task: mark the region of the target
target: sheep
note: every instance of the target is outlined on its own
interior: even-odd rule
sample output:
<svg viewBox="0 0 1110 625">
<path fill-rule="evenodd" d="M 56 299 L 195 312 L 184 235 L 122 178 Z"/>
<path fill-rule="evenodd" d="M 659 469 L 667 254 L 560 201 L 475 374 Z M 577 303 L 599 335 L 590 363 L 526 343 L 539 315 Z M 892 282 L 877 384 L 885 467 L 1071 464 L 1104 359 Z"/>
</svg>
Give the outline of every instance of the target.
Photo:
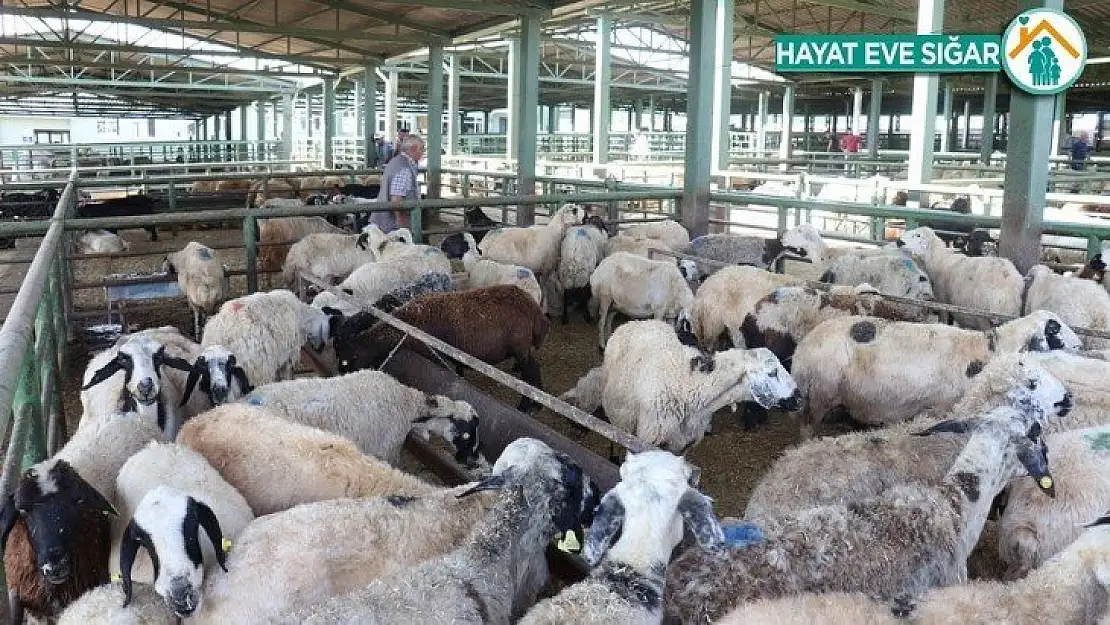
<svg viewBox="0 0 1110 625">
<path fill-rule="evenodd" d="M 494 465 L 494 474 L 473 488 L 474 492 L 498 487 L 503 490 L 488 514 L 474 525 L 472 532 L 457 549 L 446 555 L 379 579 L 366 586 L 315 606 L 307 606 L 280 619 L 276 623 L 319 625 L 327 623 L 388 623 L 392 625 L 438 623 L 508 624 L 531 606 L 548 576 L 543 552 L 553 537 L 589 522 L 598 499 L 597 488 L 570 457 L 554 451 L 538 440 L 523 438 L 510 443 Z M 510 461 L 514 467 L 501 470 Z"/>
<path fill-rule="evenodd" d="M 94 202 L 79 202 L 76 209 L 76 218 L 96 218 L 150 215 L 154 215 L 154 201 L 149 195 L 141 194 L 106 199 Z M 149 226 L 144 228 L 150 234 L 150 241 L 158 242 L 157 230 L 155 226 Z M 116 233 L 117 228 L 107 228 L 107 232 Z"/>
<path fill-rule="evenodd" d="M 24 611 L 38 619 L 53 618 L 86 591 L 109 581 L 110 517 L 117 515 L 113 505 L 116 476 L 127 459 L 161 434 L 153 424 L 133 413 L 111 413 L 87 421 L 54 456 L 33 466 L 23 473 L 0 511 L 0 543 L 8 587 L 17 613 Z"/>
<path fill-rule="evenodd" d="M 177 441 L 201 454 L 229 484 L 241 493 L 257 517 L 301 504 L 343 497 L 369 497 L 390 494 L 415 496 L 435 491 L 434 487 L 414 477 L 392 468 L 385 462 L 360 453 L 354 443 L 344 437 L 283 419 L 280 415 L 264 408 L 245 404 L 228 404 L 213 409 L 191 420 L 182 428 Z M 282 467 L 276 474 L 272 467 Z"/>
<path fill-rule="evenodd" d="M 180 289 L 185 295 L 193 314 L 194 326 L 194 335 L 199 338 L 204 319 L 215 312 L 224 299 L 228 288 L 228 270 L 217 251 L 196 242 L 189 242 L 184 249 L 166 255 L 163 262 L 163 269 L 170 275 L 176 275 Z"/>
<path fill-rule="evenodd" d="M 434 246 L 414 244 L 412 232 L 407 228 L 399 228 L 388 233 L 374 245 L 370 246 L 378 261 L 384 261 L 407 258 L 423 258 L 426 262 L 433 263 L 444 269 L 443 273 L 449 273 L 451 265 L 450 260 L 440 249 Z M 376 225 L 372 224 L 363 229 L 366 237 L 366 230 L 375 230 L 380 231 Z"/>
<path fill-rule="evenodd" d="M 415 299 L 393 312 L 396 318 L 416 327 L 488 364 L 496 364 L 512 357 L 523 381 L 537 388 L 542 388 L 541 372 L 536 357 L 536 351 L 546 337 L 550 324 L 534 300 L 519 288 L 507 284 L 449 293 L 431 293 Z M 367 368 L 379 368 L 406 335 L 387 323 L 379 322 L 369 313 L 361 313 L 343 321 L 337 332 L 335 346 L 340 372 L 344 373 Z M 523 396 L 518 407 L 524 411 L 531 410 L 539 404 Z M 428 350 L 421 342 L 409 341 L 408 347 L 426 355 Z"/>
<path fill-rule="evenodd" d="M 665 250 L 669 249 L 660 240 L 647 237 L 643 235 L 634 236 L 623 233 L 619 233 L 607 239 L 603 250 L 606 257 L 622 252 L 634 254 L 646 258 L 651 258 L 651 249 L 658 249 Z"/>
<path fill-rule="evenodd" d="M 170 368 L 189 373 L 193 369 L 193 363 L 177 356 L 168 355 L 164 344 L 156 337 L 140 334 L 122 338 L 116 345 L 94 356 L 87 366 L 83 377 L 80 397 L 83 411 L 82 425 L 90 418 L 122 409 L 129 409 L 139 413 L 165 432 L 168 438 L 176 434 L 182 420 L 178 403 L 179 394 L 166 389 L 163 379 L 163 372 Z"/>
<path fill-rule="evenodd" d="M 1064 383 L 1075 398 L 1075 406 L 1069 420 L 1074 429 L 1110 424 L 1110 395 L 1106 391 L 1106 380 L 1110 373 L 1110 362 L 1098 357 L 1096 352 L 1067 352 L 1060 349 L 1045 353 L 1031 354 L 1041 366 Z"/>
<path fill-rule="evenodd" d="M 488 260 L 525 267 L 535 274 L 546 276 L 556 267 L 560 245 L 566 230 L 571 226 L 581 222 L 585 215 L 583 209 L 576 205 L 568 204 L 563 206 L 554 213 L 547 224 L 530 226 L 526 228 L 514 227 L 505 227 L 489 231 L 479 246 L 480 253 Z"/>
<path fill-rule="evenodd" d="M 374 307 L 386 313 L 391 313 L 415 298 L 430 293 L 441 293 L 452 292 L 454 288 L 453 281 L 449 275 L 441 273 L 428 273 L 420 277 L 417 281 L 394 289 L 380 298 L 374 303 Z M 343 310 L 347 317 L 360 311 L 348 312 Z"/>
<path fill-rule="evenodd" d="M 1097 282 L 1081 278 L 1058 275 L 1051 269 L 1043 265 L 1036 265 L 1029 270 L 1025 279 L 1026 284 L 1021 311 L 1043 309 L 1056 313 L 1063 321 L 1071 326 L 1104 331 L 1110 330 L 1110 294 Z M 1110 341 L 1086 336 L 1083 340 L 1087 349 L 1101 349 L 1110 348 Z"/>
<path fill-rule="evenodd" d="M 293 185 L 293 179 L 279 178 L 253 181 L 248 191 L 248 201 L 255 207 L 263 206 L 268 201 L 274 199 L 296 199 L 296 189 Z"/>
<path fill-rule="evenodd" d="M 901 625 L 908 622 L 918 625 L 1025 623 L 1052 623 L 1056 625 L 1089 625 L 1105 612 L 1107 590 L 1110 583 L 1110 516 L 1103 516 L 1090 523 L 1067 549 L 1021 580 L 1006 584 L 992 581 L 981 581 L 930 590 L 917 596 L 885 601 L 875 599 L 863 593 L 843 593 L 805 594 L 749 604 L 736 609 L 717 622 L 721 625 L 808 625 L 819 622 L 825 625 Z M 1097 623 L 1105 622 L 1105 615 Z"/>
<path fill-rule="evenodd" d="M 1090 258 L 1076 275 L 1079 278 L 1091 280 L 1101 284 L 1107 272 L 1107 264 L 1103 261 L 1101 251 Z"/>
<path fill-rule="evenodd" d="M 471 207 L 464 210 L 464 224 L 471 232 L 476 242 L 480 242 L 488 231 L 500 227 L 501 223 L 489 218 L 480 207 Z M 466 233 L 456 233 L 448 235 L 440 242 L 440 248 L 450 259 L 460 259 L 471 247 L 462 235 Z"/>
<path fill-rule="evenodd" d="M 1079 537 L 1083 524 L 1110 508 L 1110 443 L 1110 425 L 1051 434 L 1045 441 L 1054 452 L 1054 472 L 1060 485 L 1056 498 L 1050 503 L 1037 501 L 1021 481 L 1015 481 L 1008 490 L 1006 506 L 999 520 L 998 555 L 1006 570 L 1007 579 L 1020 579 L 1058 553 Z"/>
<path fill-rule="evenodd" d="M 1012 479 L 1026 471 L 1049 497 L 1054 494 L 1054 481 L 1049 470 L 1046 445 L 1040 436 L 1045 418 L 1002 406 L 969 422 L 941 422 L 921 434 L 973 429 L 971 437 L 939 485 L 897 484 L 875 496 L 839 505 L 824 505 L 777 519 L 762 526 L 764 541 L 721 553 L 692 548 L 677 558 L 669 566 L 665 603 L 667 616 L 688 623 L 717 619 L 735 606 L 759 599 L 769 599 L 799 592 L 864 592 L 888 599 L 934 587 L 967 582 L 967 559 L 978 540 L 995 496 Z"/>
<path fill-rule="evenodd" d="M 133 580 L 154 584 L 155 590 L 178 616 L 187 617 L 199 607 L 201 599 L 201 588 L 206 566 L 224 565 L 225 555 L 224 539 L 234 540 L 255 517 L 245 498 L 220 477 L 219 473 L 198 453 L 182 445 L 153 443 L 127 460 L 116 479 L 117 501 L 121 521 L 126 524 L 113 542 L 111 573 L 121 575 L 126 599 L 130 600 Z M 199 534 L 201 527 L 209 535 L 211 548 L 200 540 Z M 138 546 L 146 547 L 149 557 L 138 557 Z"/>
<path fill-rule="evenodd" d="M 303 273 L 321 282 L 332 284 L 348 277 L 354 270 L 363 265 L 377 260 L 376 255 L 358 235 L 323 233 L 314 233 L 306 236 L 291 246 L 283 264 L 283 277 L 291 289 L 297 287 L 299 274 Z"/>
<path fill-rule="evenodd" d="M 96 231 L 88 231 L 82 234 L 78 240 L 78 252 L 81 254 L 110 254 L 123 252 L 130 250 L 130 244 L 124 239 L 117 234 L 104 230 L 98 230 Z"/>
<path fill-rule="evenodd" d="M 732 265 L 749 265 L 769 270 L 785 250 L 778 239 L 728 233 L 701 235 L 694 239 L 686 246 L 674 248 L 678 252 Z M 720 266 L 698 263 L 699 274 L 710 275 L 718 271 Z"/>
<path fill-rule="evenodd" d="M 182 395 L 182 407 L 193 401 L 192 394 L 198 385 L 207 400 L 206 408 L 219 405 L 236 399 L 250 393 L 253 389 L 246 372 L 239 363 L 237 357 L 221 345 L 211 345 L 203 349 L 196 358 L 186 381 Z M 199 410 L 188 411 L 186 416 L 190 417 L 200 413 Z"/>
<path fill-rule="evenodd" d="M 939 483 L 966 442 L 968 436 L 956 433 L 920 437 L 911 435 L 937 423 L 939 418 L 920 417 L 915 420 L 875 431 L 865 431 L 811 440 L 785 451 L 761 478 L 749 496 L 744 518 L 756 522 L 764 522 L 821 505 L 844 504 L 876 495 L 893 485 L 911 483 L 930 485 Z M 947 415 L 977 415 L 1005 406 L 1051 417 L 1067 415 L 1066 426 L 1074 425 L 1072 410 L 1075 400 L 1063 381 L 1046 370 L 1032 354 L 999 354 L 975 375 L 969 389 Z M 1061 419 L 1049 419 L 1045 431 L 1059 430 L 1066 422 Z"/>
<path fill-rule="evenodd" d="M 204 329 L 201 346 L 221 345 L 237 356 L 250 384 L 257 385 L 291 377 L 302 346 L 309 344 L 317 352 L 321 351 L 338 325 L 338 317 L 303 303 L 289 290 L 276 290 L 251 294 L 224 303 L 217 314 L 209 319 Z"/>
<path fill-rule="evenodd" d="M 700 285 L 689 307 L 689 318 L 692 330 L 702 349 L 712 349 L 724 343 L 732 347 L 745 347 L 742 328 L 748 314 L 754 311 L 757 303 L 778 287 L 799 284 L 799 279 L 747 266 L 725 267 L 710 276 Z"/>
<path fill-rule="evenodd" d="M 258 257 L 258 271 L 268 274 L 281 270 L 285 258 L 292 245 L 309 234 L 318 233 L 347 234 L 343 230 L 329 223 L 326 219 L 319 217 L 288 217 L 290 218 L 258 219 Z"/>
<path fill-rule="evenodd" d="M 642 223 L 630 225 L 623 229 L 624 233 L 635 238 L 641 236 L 659 241 L 666 247 L 670 249 L 678 249 L 691 243 L 689 232 L 679 222 L 669 219 L 659 221 Z"/>
<path fill-rule="evenodd" d="M 1037 311 L 987 332 L 960 329 L 940 324 L 917 324 L 884 320 L 873 317 L 845 317 L 830 319 L 820 324 L 799 343 L 794 354 L 792 372 L 807 403 L 801 415 L 803 437 L 808 437 L 811 428 L 842 408 L 857 422 L 869 425 L 888 424 L 906 420 L 928 408 L 943 411 L 951 407 L 969 387 L 973 374 L 997 353 L 1079 348 L 1079 338 L 1054 313 Z"/>
<path fill-rule="evenodd" d="M 897 242 L 898 246 L 922 258 L 925 270 L 931 279 L 937 298 L 946 303 L 1006 315 L 1017 316 L 1021 314 L 1024 285 L 1023 277 L 1008 259 L 993 257 L 968 257 L 948 250 L 934 232 L 925 226 L 903 233 Z M 992 325 L 984 318 L 953 314 L 953 320 L 962 326 L 974 329 L 988 330 Z"/>
<path fill-rule="evenodd" d="M 598 304 L 599 333 L 598 342 L 600 348 L 604 350 L 612 320 L 609 316 L 610 307 L 631 317 L 677 320 L 679 314 L 690 306 L 694 296 L 681 269 L 672 259 L 655 261 L 624 252 L 619 252 L 602 260 L 590 277 L 591 298 Z"/>
<path fill-rule="evenodd" d="M 501 285 L 512 285 L 518 287 L 530 296 L 542 310 L 543 304 L 543 292 L 535 275 L 530 269 L 521 266 L 506 264 L 482 258 L 478 251 L 477 244 L 472 236 L 468 233 L 464 233 L 464 237 L 470 249 L 463 255 L 462 261 L 468 275 L 467 286 L 473 288 Z"/>
<path fill-rule="evenodd" d="M 452 271 L 449 260 L 440 253 L 416 256 L 409 256 L 362 265 L 338 285 L 338 289 L 351 296 L 362 307 L 371 306 L 381 298 L 396 289 L 404 287 L 420 280 L 426 275 L 435 273 L 451 275 Z"/>
<path fill-rule="evenodd" d="M 456 450 L 455 459 L 460 465 L 472 465 L 478 458 L 478 417 L 470 404 L 440 395 L 431 395 L 404 385 L 384 373 L 376 371 L 358 371 L 341 376 L 321 379 L 304 379 L 268 384 L 257 388 L 244 399 L 249 404 L 263 407 L 292 421 L 344 436 L 352 440 L 362 453 L 375 456 L 395 466 L 400 462 L 402 445 L 410 430 L 421 432 L 426 439 L 432 431 L 451 443 Z"/>
<path fill-rule="evenodd" d="M 700 548 L 707 550 L 722 549 L 723 533 L 713 513 L 711 501 L 694 488 L 697 478 L 692 469 L 682 458 L 663 451 L 649 451 L 630 456 L 620 469 L 621 481 L 603 497 L 586 538 L 584 555 L 593 570 L 587 579 L 534 606 L 519 623 L 523 625 L 540 625 L 636 623 L 658 624 L 661 618 L 666 566 L 672 551 L 682 538 L 684 525 L 689 528 Z"/>
<path fill-rule="evenodd" d="M 831 318 L 855 315 L 872 316 L 896 320 L 922 320 L 921 308 L 909 319 L 904 316 L 904 310 L 882 298 L 869 283 L 854 287 L 832 286 L 826 290 L 808 286 L 789 286 L 779 287 L 757 302 L 740 327 L 746 347 L 768 347 L 789 371 L 795 346 L 821 322 Z"/>
<path fill-rule="evenodd" d="M 708 355 L 693 347 L 683 345 L 669 325 L 661 321 L 645 320 L 626 323 L 614 332 L 605 353 L 599 380 L 592 370 L 583 378 L 586 389 L 564 394 L 564 399 L 577 396 L 580 409 L 591 412 L 601 405 L 611 422 L 650 444 L 680 453 L 700 441 L 711 421 L 713 413 L 725 406 L 753 400 L 763 406 L 797 410 L 800 397 L 794 382 L 775 357 L 766 349 L 747 350 L 735 349 Z"/>
<path fill-rule="evenodd" d="M 118 584 L 112 583 L 99 586 L 87 592 L 68 606 L 58 619 L 57 625 L 178 625 L 178 618 L 148 584 L 136 584 L 133 588 L 131 600 L 126 607 L 122 607 L 125 599 L 122 587 Z"/>
<path fill-rule="evenodd" d="M 572 302 L 579 303 L 587 322 L 591 322 L 588 302 L 591 294 L 590 277 L 604 257 L 604 249 L 608 236 L 603 228 L 591 224 L 570 228 L 564 236 L 560 249 L 559 262 L 555 272 L 555 282 L 561 294 L 563 325 L 569 324 L 568 309 Z"/>
<path fill-rule="evenodd" d="M 227 559 L 227 572 L 213 569 L 205 581 L 204 600 L 189 622 L 197 625 L 268 622 L 301 606 L 320 604 L 332 597 L 363 587 L 377 578 L 412 567 L 428 559 L 443 555 L 458 545 L 489 510 L 495 500 L 494 493 L 484 492 L 460 497 L 475 485 L 471 484 L 456 488 L 439 490 L 422 495 L 338 499 L 308 503 L 256 519 L 235 539 Z"/>
</svg>

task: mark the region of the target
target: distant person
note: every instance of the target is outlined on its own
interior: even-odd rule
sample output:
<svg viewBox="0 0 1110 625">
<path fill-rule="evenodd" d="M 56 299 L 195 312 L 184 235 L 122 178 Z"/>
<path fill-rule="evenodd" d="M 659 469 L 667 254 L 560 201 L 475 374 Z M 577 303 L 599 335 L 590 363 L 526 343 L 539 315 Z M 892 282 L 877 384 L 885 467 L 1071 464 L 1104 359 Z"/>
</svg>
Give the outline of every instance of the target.
<svg viewBox="0 0 1110 625">
<path fill-rule="evenodd" d="M 826 152 L 837 152 L 839 151 L 838 147 L 837 136 L 834 132 L 827 133 L 827 137 Z"/>
<path fill-rule="evenodd" d="M 1086 133 L 1078 133 L 1073 139 L 1070 146 L 1071 166 L 1072 170 L 1081 170 L 1085 169 L 1087 159 L 1089 158 L 1091 147 L 1087 140 Z"/>
<path fill-rule="evenodd" d="M 399 143 L 399 153 L 390 160 L 383 170 L 380 192 L 378 202 L 387 202 L 396 205 L 403 201 L 419 199 L 418 164 L 424 155 L 425 143 L 421 136 L 407 133 Z M 406 211 L 395 210 L 391 211 L 377 211 L 372 213 L 370 221 L 379 226 L 383 232 L 389 232 L 409 225 L 409 216 Z"/>
<path fill-rule="evenodd" d="M 844 152 L 853 154 L 858 152 L 861 142 L 861 138 L 857 135 L 853 133 L 850 133 L 843 136 L 840 142 L 841 148 Z"/>
<path fill-rule="evenodd" d="M 650 142 L 647 134 L 647 128 L 641 128 L 634 136 L 631 152 L 634 160 L 647 160 L 650 154 Z"/>
<path fill-rule="evenodd" d="M 396 156 L 402 153 L 402 144 L 404 141 L 410 134 L 409 130 L 406 128 L 402 128 L 398 133 L 397 139 L 394 145 L 394 150 L 393 154 L 391 158 Z"/>
</svg>

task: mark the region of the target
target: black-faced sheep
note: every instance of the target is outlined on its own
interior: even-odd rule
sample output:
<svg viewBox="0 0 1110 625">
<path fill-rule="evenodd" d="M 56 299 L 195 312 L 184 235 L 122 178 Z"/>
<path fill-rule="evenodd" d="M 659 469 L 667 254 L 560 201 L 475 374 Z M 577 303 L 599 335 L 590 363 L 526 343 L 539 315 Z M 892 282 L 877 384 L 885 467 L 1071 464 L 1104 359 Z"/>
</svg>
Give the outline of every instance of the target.
<svg viewBox="0 0 1110 625">
<path fill-rule="evenodd" d="M 535 352 L 547 334 L 550 324 L 534 300 L 516 286 L 500 285 L 456 292 L 428 294 L 412 301 L 394 312 L 397 318 L 489 364 L 496 364 L 513 357 L 523 381 L 538 388 L 542 385 L 541 375 Z M 379 322 L 369 313 L 361 313 L 345 320 L 339 329 L 335 343 L 340 372 L 345 373 L 361 369 L 379 367 L 406 335 L 385 322 Z M 422 343 L 411 339 L 405 342 L 409 348 L 426 353 Z M 519 407 L 527 411 L 536 403 L 524 396 Z"/>
<path fill-rule="evenodd" d="M 941 324 L 917 324 L 891 321 L 870 317 L 846 317 L 830 319 L 820 324 L 799 343 L 794 356 L 792 372 L 806 402 L 802 417 L 803 434 L 808 436 L 808 429 L 843 408 L 857 422 L 870 425 L 889 424 L 910 419 L 926 409 L 944 411 L 951 407 L 970 386 L 975 373 L 997 353 L 1079 348 L 1079 340 L 1075 333 L 1053 313 L 1038 311 L 986 332 L 964 330 Z"/>
<path fill-rule="evenodd" d="M 723 268 L 707 278 L 698 289 L 689 308 L 689 319 L 692 331 L 703 350 L 745 346 L 742 327 L 748 315 L 753 312 L 757 303 L 777 287 L 798 284 L 799 280 L 795 277 L 769 272 L 749 265 Z"/>
<path fill-rule="evenodd" d="M 430 273 L 422 275 L 420 279 L 412 283 L 394 289 L 380 298 L 374 303 L 374 307 L 387 313 L 391 313 L 415 298 L 430 293 L 442 293 L 454 291 L 454 285 L 450 276 L 442 273 Z M 359 311 L 349 313 L 354 314 Z"/>
<path fill-rule="evenodd" d="M 480 242 L 485 236 L 487 231 L 500 227 L 500 223 L 488 217 L 480 207 L 469 207 L 464 212 L 464 224 L 476 242 Z M 444 238 L 440 244 L 440 248 L 450 259 L 460 259 L 471 247 L 462 233 L 453 233 Z"/>
<path fill-rule="evenodd" d="M 1076 277 L 1058 275 L 1051 269 L 1043 265 L 1035 265 L 1027 274 L 1025 292 L 1023 299 L 1023 315 L 1026 310 L 1047 310 L 1055 313 L 1066 323 L 1073 327 L 1105 331 L 1110 330 L 1110 294 L 1097 282 Z M 1110 341 L 1092 337 L 1083 337 L 1084 344 L 1089 349 L 1101 349 L 1110 348 Z"/>
</svg>

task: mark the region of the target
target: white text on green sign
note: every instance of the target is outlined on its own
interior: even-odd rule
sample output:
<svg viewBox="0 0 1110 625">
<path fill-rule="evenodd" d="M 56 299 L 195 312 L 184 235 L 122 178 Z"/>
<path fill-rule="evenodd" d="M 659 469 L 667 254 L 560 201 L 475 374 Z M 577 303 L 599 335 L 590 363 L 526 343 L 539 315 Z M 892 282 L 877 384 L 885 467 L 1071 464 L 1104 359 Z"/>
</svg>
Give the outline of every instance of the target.
<svg viewBox="0 0 1110 625">
<path fill-rule="evenodd" d="M 1001 65 L 1001 37 L 996 35 L 779 35 L 775 37 L 776 72 L 910 72 L 933 73 L 962 72 L 999 72 Z"/>
</svg>

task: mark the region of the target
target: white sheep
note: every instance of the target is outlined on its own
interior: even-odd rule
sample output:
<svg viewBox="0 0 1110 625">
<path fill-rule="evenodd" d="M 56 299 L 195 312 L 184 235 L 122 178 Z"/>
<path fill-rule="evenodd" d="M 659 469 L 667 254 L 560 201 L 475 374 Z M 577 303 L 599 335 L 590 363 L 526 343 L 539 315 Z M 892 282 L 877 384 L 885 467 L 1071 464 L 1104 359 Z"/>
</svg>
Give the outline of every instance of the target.
<svg viewBox="0 0 1110 625">
<path fill-rule="evenodd" d="M 268 285 L 270 273 L 280 271 L 287 253 L 292 245 L 309 234 L 320 233 L 347 234 L 344 230 L 334 226 L 322 217 L 290 217 L 286 218 L 264 219 L 258 220 L 258 270 L 266 274 Z"/>
<path fill-rule="evenodd" d="M 125 597 L 121 584 L 112 583 L 99 586 L 87 592 L 67 607 L 58 619 L 57 625 L 178 625 L 179 619 L 166 605 L 162 598 L 155 593 L 153 587 L 148 584 L 137 584 L 133 586 L 131 599 L 127 606 L 123 607 Z"/>
<path fill-rule="evenodd" d="M 203 347 L 221 345 L 237 356 L 250 384 L 256 385 L 291 377 L 302 346 L 308 344 L 317 352 L 321 351 L 333 333 L 334 318 L 323 311 L 300 301 L 295 294 L 287 290 L 275 290 L 268 292 L 258 292 L 226 302 L 217 314 L 211 317 L 205 327 L 201 343 Z"/>
<path fill-rule="evenodd" d="M 167 254 L 164 261 L 164 269 L 171 275 L 177 274 L 179 287 L 185 295 L 193 314 L 194 324 L 194 336 L 199 338 L 204 319 L 215 312 L 224 299 L 228 288 L 228 270 L 218 252 L 194 241 L 189 243 L 180 251 Z"/>
<path fill-rule="evenodd" d="M 589 224 L 568 229 L 561 244 L 559 260 L 554 276 L 554 283 L 559 291 L 562 304 L 562 318 L 564 324 L 568 323 L 568 308 L 572 301 L 576 302 L 582 307 L 587 321 L 591 321 L 588 307 L 590 292 L 590 277 L 605 255 L 605 246 L 608 239 L 607 233 L 594 225 Z"/>
<path fill-rule="evenodd" d="M 84 232 L 78 239 L 78 252 L 81 254 L 104 254 L 121 253 L 130 249 L 130 244 L 124 239 L 117 234 L 104 230 Z"/>
<path fill-rule="evenodd" d="M 1095 622 L 1105 623 L 1106 596 L 1110 585 L 1110 517 L 1101 517 L 1088 526 L 1067 549 L 1021 580 L 1006 584 L 992 581 L 977 581 L 966 584 L 933 589 L 916 596 L 883 601 L 862 593 L 841 593 L 803 594 L 744 605 L 717 621 L 719 625 L 901 625 L 909 623 L 916 625 L 996 625 L 1002 623 L 1051 623 L 1055 625 L 1088 625 Z"/>
<path fill-rule="evenodd" d="M 621 229 L 624 233 L 634 238 L 643 237 L 656 240 L 662 243 L 664 247 L 671 249 L 678 249 L 689 244 L 691 240 L 689 233 L 683 225 L 671 219 L 667 219 L 659 221 L 632 224 Z"/>
<path fill-rule="evenodd" d="M 1092 357 L 1093 353 L 1088 351 L 1075 353 L 1062 350 L 1054 350 L 1046 353 L 1040 353 L 1033 355 L 1038 363 L 1067 386 L 1074 398 L 1074 408 L 1070 416 L 1069 421 L 1074 429 L 1110 424 L 1110 392 L 1106 387 L 1106 381 L 1110 375 L 1110 361 Z"/>
<path fill-rule="evenodd" d="M 845 317 L 830 319 L 820 324 L 799 343 L 794 353 L 792 373 L 806 401 L 801 417 L 803 436 L 808 437 L 809 429 L 840 410 L 845 410 L 856 421 L 872 425 L 888 424 L 909 419 L 927 409 L 944 411 L 951 407 L 970 386 L 973 375 L 997 353 L 1077 348 L 1080 340 L 1054 313 L 1037 311 L 986 332 L 961 329 L 941 324 L 918 324 L 885 320 L 873 317 Z"/>
<path fill-rule="evenodd" d="M 306 236 L 291 246 L 283 265 L 283 276 L 290 288 L 294 288 L 301 273 L 329 285 L 344 279 L 360 266 L 377 260 L 376 254 L 361 240 L 361 235 L 350 235 L 326 233 L 314 233 Z"/>
<path fill-rule="evenodd" d="M 752 266 L 734 266 L 721 269 L 710 276 L 700 285 L 689 307 L 689 318 L 692 330 L 703 350 L 716 348 L 726 340 L 734 347 L 746 346 L 742 332 L 742 327 L 748 315 L 754 311 L 757 303 L 777 287 L 799 284 L 798 278 L 770 272 Z"/>
<path fill-rule="evenodd" d="M 1027 274 L 1023 310 L 1048 310 L 1057 314 L 1066 323 L 1073 327 L 1106 331 L 1110 330 L 1110 294 L 1098 283 L 1087 279 L 1058 275 L 1051 269 L 1043 265 L 1035 265 Z M 1101 349 L 1110 348 L 1110 341 L 1091 337 L 1083 337 L 1084 344 L 1089 349 Z"/>
<path fill-rule="evenodd" d="M 480 252 L 488 260 L 525 267 L 535 273 L 546 277 L 557 265 L 560 245 L 566 230 L 571 226 L 581 222 L 585 215 L 583 209 L 577 205 L 569 204 L 563 206 L 554 213 L 546 224 L 525 227 L 505 227 L 492 230 L 487 233 L 479 245 Z"/>
<path fill-rule="evenodd" d="M 658 624 L 661 618 L 666 566 L 672 551 L 682 539 L 684 527 L 688 528 L 701 549 L 721 549 L 724 537 L 712 509 L 711 501 L 695 489 L 697 477 L 684 459 L 664 451 L 649 451 L 629 456 L 620 469 L 621 480 L 601 501 L 587 536 L 583 554 L 593 570 L 587 579 L 534 606 L 519 623 L 525 625 Z"/>
<path fill-rule="evenodd" d="M 462 261 L 468 275 L 467 288 L 474 288 L 504 284 L 516 286 L 530 295 L 537 304 L 543 308 L 543 291 L 534 273 L 530 269 L 521 266 L 506 264 L 483 258 L 480 253 L 473 237 L 469 232 L 464 232 L 463 237 L 468 246 L 468 250 L 463 256 Z"/>
<path fill-rule="evenodd" d="M 338 285 L 339 289 L 351 296 L 356 303 L 364 308 L 374 305 L 380 298 L 397 289 L 418 281 L 427 274 L 436 273 L 449 275 L 452 273 L 450 261 L 444 254 L 433 254 L 406 256 L 362 265 Z"/>
<path fill-rule="evenodd" d="M 404 385 L 385 373 L 372 370 L 363 370 L 336 377 L 292 380 L 260 386 L 245 398 L 246 403 L 266 408 L 292 421 L 344 436 L 352 440 L 362 453 L 373 455 L 396 466 L 400 462 L 403 443 L 410 431 L 417 431 L 426 439 L 433 432 L 452 444 L 456 451 L 456 461 L 464 465 L 476 462 L 478 453 L 478 417 L 470 404 L 440 395 L 431 395 Z"/>
<path fill-rule="evenodd" d="M 116 481 L 116 502 L 120 515 L 120 530 L 113 539 L 111 573 L 122 575 L 125 595 L 130 595 L 132 580 L 154 584 L 155 590 L 178 616 L 187 617 L 200 606 L 205 569 L 224 564 L 225 555 L 224 538 L 233 541 L 255 516 L 245 499 L 198 453 L 182 445 L 153 443 L 129 459 L 122 467 Z M 208 535 L 211 544 L 200 539 L 199 533 L 202 528 Z M 147 555 L 138 554 L 139 545 L 149 550 Z M 158 563 L 157 570 L 151 565 L 152 560 Z"/>
<path fill-rule="evenodd" d="M 369 497 L 389 494 L 419 495 L 435 491 L 435 487 L 391 467 L 385 462 L 359 452 L 354 443 L 344 437 L 283 419 L 280 415 L 260 407 L 243 404 L 230 404 L 215 408 L 191 420 L 183 427 L 178 440 L 199 453 L 245 498 L 257 516 L 288 509 L 300 504 L 342 497 Z"/>
<path fill-rule="evenodd" d="M 921 258 L 938 300 L 953 305 L 1007 315 L 1017 316 L 1021 314 L 1024 285 L 1023 277 L 1008 259 L 995 257 L 971 257 L 956 253 L 946 247 L 943 241 L 928 227 L 921 227 L 902 234 L 898 241 L 898 246 Z M 960 325 L 971 328 L 986 330 L 993 325 L 984 318 L 953 314 L 953 319 Z"/>
<path fill-rule="evenodd" d="M 648 237 L 642 234 L 633 236 L 622 232 L 608 238 L 604 245 L 603 252 L 606 257 L 622 252 L 634 254 L 646 258 L 652 257 L 650 250 L 655 249 L 665 250 L 669 249 L 661 240 Z"/>
<path fill-rule="evenodd" d="M 677 320 L 679 314 L 690 306 L 694 296 L 686 277 L 673 259 L 651 260 L 623 251 L 603 259 L 590 277 L 591 294 L 598 307 L 599 331 L 598 343 L 601 348 L 605 347 L 612 321 L 609 315 L 610 307 L 631 317 Z M 688 269 L 691 262 L 685 261 Z"/>
<path fill-rule="evenodd" d="M 606 350 L 599 379 L 594 369 L 584 377 L 583 388 L 571 391 L 563 398 L 574 398 L 581 409 L 591 412 L 601 405 L 612 423 L 650 444 L 678 453 L 701 440 L 715 412 L 723 407 L 747 401 L 755 401 L 764 407 L 798 408 L 799 396 L 794 382 L 775 357 L 766 349 L 734 349 L 709 355 L 680 342 L 672 327 L 661 321 L 647 320 L 624 323 L 612 336 Z"/>
</svg>

